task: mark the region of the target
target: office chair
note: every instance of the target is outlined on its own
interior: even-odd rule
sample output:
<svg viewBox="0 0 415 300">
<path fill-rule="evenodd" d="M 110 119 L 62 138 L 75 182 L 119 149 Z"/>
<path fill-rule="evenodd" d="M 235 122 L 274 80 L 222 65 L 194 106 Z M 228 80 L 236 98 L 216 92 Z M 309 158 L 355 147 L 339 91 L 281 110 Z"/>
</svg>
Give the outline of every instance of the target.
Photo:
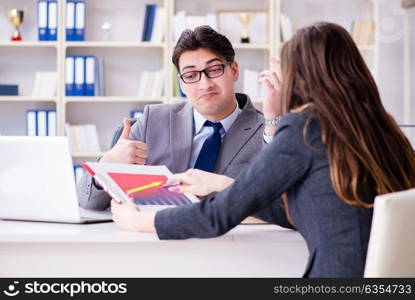
<svg viewBox="0 0 415 300">
<path fill-rule="evenodd" d="M 374 212 L 367 256 L 364 277 L 415 277 L 415 189 L 409 190 L 377 196 L 374 205 Z"/>
<path fill-rule="evenodd" d="M 110 147 L 111 148 L 115 145 L 120 137 L 121 134 L 124 128 L 123 124 L 121 124 L 117 129 L 114 134 L 112 138 L 111 144 Z M 136 118 L 129 118 L 129 119 L 131 126 L 139 119 Z"/>
</svg>

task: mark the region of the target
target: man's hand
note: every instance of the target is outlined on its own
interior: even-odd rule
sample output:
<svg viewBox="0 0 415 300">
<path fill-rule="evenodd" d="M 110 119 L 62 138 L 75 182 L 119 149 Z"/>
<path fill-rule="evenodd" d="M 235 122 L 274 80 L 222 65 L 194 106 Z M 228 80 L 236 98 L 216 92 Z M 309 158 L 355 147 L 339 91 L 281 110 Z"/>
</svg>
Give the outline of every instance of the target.
<svg viewBox="0 0 415 300">
<path fill-rule="evenodd" d="M 132 141 L 128 140 L 130 133 L 131 129 L 131 125 L 127 117 L 123 119 L 124 126 L 123 130 L 119 139 L 112 149 L 107 152 L 103 156 L 100 161 L 103 162 L 119 163 L 136 164 L 145 165 L 147 157 L 147 146 L 145 143 L 138 141 Z"/>
<path fill-rule="evenodd" d="M 259 74 L 259 83 L 264 84 L 266 88 L 267 95 L 263 102 L 263 111 L 265 119 L 273 119 L 281 115 L 281 90 L 282 84 L 281 79 L 277 73 L 281 71 L 280 62 L 276 59 L 272 57 L 271 62 L 274 66 L 278 72 L 264 71 Z M 276 131 L 276 127 L 266 126 L 264 133 L 269 136 L 273 136 Z"/>
</svg>

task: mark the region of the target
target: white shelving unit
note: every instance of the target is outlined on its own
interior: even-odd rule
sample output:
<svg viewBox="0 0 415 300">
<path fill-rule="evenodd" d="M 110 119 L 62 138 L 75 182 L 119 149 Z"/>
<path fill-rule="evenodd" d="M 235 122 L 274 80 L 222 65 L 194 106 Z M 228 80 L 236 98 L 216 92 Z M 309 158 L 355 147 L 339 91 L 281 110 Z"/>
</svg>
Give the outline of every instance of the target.
<svg viewBox="0 0 415 300">
<path fill-rule="evenodd" d="M 105 153 L 103 152 L 91 152 L 87 153 L 83 152 L 75 152 L 77 153 L 72 153 L 72 157 L 75 159 L 93 158 L 99 157 L 103 155 Z"/>
<path fill-rule="evenodd" d="M 98 47 L 117 48 L 163 48 L 166 46 L 162 43 L 158 43 L 140 42 L 118 42 L 114 41 L 110 42 L 100 41 L 90 42 L 84 41 L 86 42 L 66 42 L 64 46 L 68 48 L 71 47 L 84 47 L 86 48 L 91 47 L 96 48 Z"/>
<path fill-rule="evenodd" d="M 0 96 L 0 102 L 38 102 L 43 101 L 52 102 L 56 102 L 56 98 L 54 97 L 43 97 L 23 96 Z"/>
<path fill-rule="evenodd" d="M 357 45 L 376 79 L 379 77 L 379 22 L 379 0 L 338 0 L 334 1 L 322 0 L 277 0 L 277 11 L 276 15 L 285 14 L 300 28 L 314 23 L 320 21 L 326 21 L 340 24 L 350 32 L 352 31 L 352 23 L 356 20 L 373 20 L 375 25 L 374 39 L 374 43 L 370 45 Z M 279 50 L 282 46 L 281 39 L 277 39 L 277 46 Z M 281 29 L 278 28 L 277 35 Z"/>
<path fill-rule="evenodd" d="M 274 20 L 276 19 L 275 10 L 275 6 L 276 0 L 261 0 L 257 1 L 247 0 L 232 0 L 222 1 L 218 0 L 208 1 L 201 0 L 197 1 L 189 0 L 173 0 L 168 3 L 170 3 L 169 20 L 178 12 L 184 10 L 187 16 L 199 16 L 209 14 L 216 14 L 220 11 L 226 11 L 259 10 L 267 12 L 267 27 L 263 29 L 266 30 L 266 43 L 242 43 L 238 40 L 231 40 L 236 53 L 235 59 L 238 61 L 240 69 L 240 76 L 236 86 L 236 91 L 240 92 L 243 91 L 242 83 L 243 69 L 258 70 L 271 69 L 270 58 L 275 55 L 274 39 L 275 35 L 275 31 Z M 172 22 L 170 20 L 168 30 L 170 36 L 168 46 L 170 50 L 169 61 L 176 41 L 173 41 L 173 33 Z M 259 109 L 261 105 L 262 99 L 250 98 Z M 174 102 L 183 100 L 177 97 L 169 98 Z M 254 32 L 249 32 L 251 36 L 255 34 Z M 168 95 L 173 95 L 172 89 Z M 173 68 L 173 64 L 169 65 Z M 175 71 L 171 68 L 171 72 Z M 171 87 L 174 85 L 172 81 Z"/>
<path fill-rule="evenodd" d="M 145 70 L 168 69 L 167 59 L 167 42 L 159 43 L 141 42 L 141 34 L 144 15 L 145 1 L 122 0 L 118 1 L 108 0 L 88 0 L 86 4 L 86 40 L 81 42 L 67 42 L 61 39 L 62 56 L 73 55 L 94 55 L 104 60 L 105 96 L 93 97 L 65 97 L 64 90 L 61 90 L 61 113 L 64 117 L 61 126 L 66 122 L 73 124 L 93 123 L 97 125 L 101 146 L 104 151 L 108 149 L 113 132 L 122 121 L 122 117 L 127 116 L 131 110 L 143 108 L 146 104 L 167 103 L 169 99 L 165 96 L 160 98 L 140 98 L 136 96 L 141 72 Z M 74 162 L 101 156 L 102 152 L 97 153 L 73 153 Z M 100 27 L 105 22 L 110 22 L 112 26 L 110 37 L 106 36 Z M 153 1 L 159 6 L 168 7 L 167 0 Z M 62 16 L 66 16 L 65 5 L 62 5 Z M 168 83 L 166 82 L 164 87 L 166 91 Z M 63 134 L 62 126 L 59 132 Z"/>
<path fill-rule="evenodd" d="M 58 43 L 56 42 L 31 42 L 23 41 L 21 42 L 0 42 L 0 47 L 52 47 L 56 48 L 58 45 Z"/>
<path fill-rule="evenodd" d="M 7 7 L 21 8 L 27 6 L 29 12 L 21 28 L 24 42 L 8 42 L 13 27 L 4 18 L 0 18 L 0 84 L 19 84 L 20 96 L 0 96 L 0 133 L 4 135 L 24 135 L 26 124 L 26 109 L 57 109 L 57 131 L 59 135 L 64 135 L 64 123 L 77 124 L 94 123 L 97 127 L 102 150 L 107 150 L 114 131 L 131 110 L 144 108 L 145 104 L 170 103 L 184 100 L 173 96 L 173 75 L 175 71 L 171 59 L 174 46 L 172 19 L 178 11 L 185 10 L 187 15 L 204 15 L 222 10 L 262 10 L 267 12 L 266 43 L 247 44 L 233 41 L 241 72 L 247 68 L 253 70 L 271 69 L 270 58 L 278 55 L 282 44 L 280 37 L 280 12 L 300 21 L 300 26 L 319 20 L 333 21 L 341 24 L 349 29 L 353 20 L 363 18 L 373 18 L 378 28 L 378 0 L 226 0 L 153 0 L 149 2 L 165 7 L 166 37 L 162 43 L 140 42 L 143 25 L 145 6 L 149 1 L 139 0 L 86 0 L 86 40 L 82 42 L 65 42 L 65 0 L 58 0 L 59 19 L 58 42 L 37 42 L 36 16 L 37 0 L 1 0 L 0 11 Z M 95 97 L 65 97 L 65 59 L 66 55 L 93 55 L 104 59 L 105 96 Z M 165 73 L 164 96 L 159 98 L 137 98 L 139 79 L 142 71 L 163 69 Z M 57 95 L 51 98 L 32 97 L 31 92 L 36 71 L 56 71 L 58 76 Z M 374 73 L 377 74 L 379 54 L 377 33 L 374 45 L 364 45 L 360 47 L 361 51 L 369 54 Z M 75 163 L 101 155 L 103 153 L 72 153 Z M 104 22 L 111 22 L 112 28 L 109 36 L 100 28 Z M 236 91 L 242 91 L 242 78 L 236 83 Z M 259 108 L 261 99 L 252 99 Z"/>
</svg>

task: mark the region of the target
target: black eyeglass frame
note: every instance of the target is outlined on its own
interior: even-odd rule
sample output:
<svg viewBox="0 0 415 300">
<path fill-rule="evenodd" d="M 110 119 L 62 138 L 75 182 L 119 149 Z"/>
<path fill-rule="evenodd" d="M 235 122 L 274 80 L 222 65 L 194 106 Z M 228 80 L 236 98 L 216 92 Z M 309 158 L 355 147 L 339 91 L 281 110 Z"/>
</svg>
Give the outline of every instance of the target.
<svg viewBox="0 0 415 300">
<path fill-rule="evenodd" d="M 195 70 L 187 72 L 180 74 L 179 73 L 177 74 L 178 76 L 184 83 L 189 84 L 195 83 L 200 81 L 201 79 L 202 73 L 203 73 L 209 78 L 216 78 L 222 76 L 225 72 L 225 67 L 232 64 L 232 61 L 227 61 L 226 63 L 213 65 L 206 68 L 202 70 Z M 187 81 L 182 77 L 185 75 L 189 73 L 195 73 L 193 72 L 198 72 L 199 75 L 197 80 L 189 82 L 185 82 Z M 207 70 L 211 68 L 217 67 L 220 66 L 222 67 L 222 73 L 218 75 L 214 76 L 210 76 L 207 72 Z"/>
</svg>

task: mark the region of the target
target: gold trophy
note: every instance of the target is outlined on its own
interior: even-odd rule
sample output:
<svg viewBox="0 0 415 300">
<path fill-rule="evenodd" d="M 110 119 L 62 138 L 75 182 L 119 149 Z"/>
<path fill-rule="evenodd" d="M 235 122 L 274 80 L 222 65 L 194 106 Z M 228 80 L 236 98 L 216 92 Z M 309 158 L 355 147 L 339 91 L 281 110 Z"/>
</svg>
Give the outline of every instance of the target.
<svg viewBox="0 0 415 300">
<path fill-rule="evenodd" d="M 250 40 L 248 30 L 248 26 L 251 20 L 252 20 L 253 14 L 249 13 L 241 13 L 237 16 L 239 16 L 239 20 L 242 24 L 243 28 L 243 31 L 241 37 L 241 43 L 250 43 Z"/>
<path fill-rule="evenodd" d="M 26 15 L 27 13 L 27 7 L 22 10 L 17 9 L 13 8 L 14 9 L 5 8 L 5 13 L 8 18 L 10 22 L 15 28 L 13 34 L 11 38 L 11 41 L 22 41 L 22 39 L 19 28 L 23 21 L 25 13 Z"/>
</svg>

